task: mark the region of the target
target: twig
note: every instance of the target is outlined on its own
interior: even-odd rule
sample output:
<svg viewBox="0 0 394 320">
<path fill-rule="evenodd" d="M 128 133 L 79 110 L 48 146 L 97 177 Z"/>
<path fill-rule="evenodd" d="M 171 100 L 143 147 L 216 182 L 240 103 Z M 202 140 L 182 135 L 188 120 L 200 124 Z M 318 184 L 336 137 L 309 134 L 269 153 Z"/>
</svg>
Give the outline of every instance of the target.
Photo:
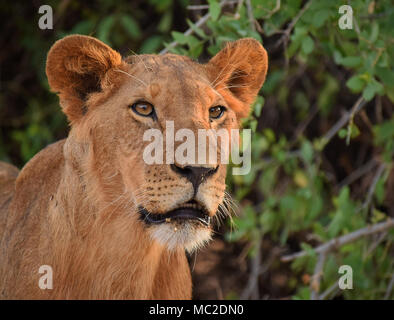
<svg viewBox="0 0 394 320">
<path fill-rule="evenodd" d="M 209 12 L 208 12 L 198 20 L 195 24 L 196 28 L 200 27 L 205 24 L 210 17 L 210 16 Z M 170 49 L 175 47 L 178 43 L 177 41 L 173 41 L 165 48 L 158 53 L 160 54 L 164 54 L 168 52 L 169 52 Z M 192 28 L 188 28 L 184 33 L 185 36 L 189 36 L 190 35 L 194 32 Z M 227 1 L 226 0 L 222 0 L 219 5 L 222 7 L 226 4 L 227 4 Z"/>
<path fill-rule="evenodd" d="M 386 291 L 384 298 L 384 300 L 388 300 L 391 294 L 392 288 L 393 290 L 394 282 L 394 272 L 392 276 L 392 277 Z"/>
<path fill-rule="evenodd" d="M 290 23 L 286 30 L 284 31 L 282 36 L 281 37 L 276 43 L 274 46 L 274 48 L 275 48 L 279 47 L 282 43 L 287 44 L 288 40 L 293 29 L 295 25 L 301 17 L 309 7 L 311 5 L 312 1 L 313 0 L 309 0 L 299 12 L 293 19 Z"/>
<path fill-rule="evenodd" d="M 320 253 L 318 260 L 315 266 L 314 273 L 311 279 L 310 287 L 311 289 L 311 300 L 319 300 L 320 282 L 321 277 L 323 274 L 323 269 L 326 258 L 326 252 L 324 251 Z"/>
<path fill-rule="evenodd" d="M 305 130 L 318 112 L 319 110 L 317 104 L 314 104 L 306 120 L 305 120 L 298 125 L 295 130 L 292 138 L 292 142 L 296 142 L 299 137 Z"/>
<path fill-rule="evenodd" d="M 350 112 L 346 112 L 327 132 L 322 138 L 324 142 L 324 144 L 327 144 L 337 133 L 340 129 L 341 129 L 365 106 L 366 102 L 363 98 L 361 95 L 353 106 Z"/>
<path fill-rule="evenodd" d="M 258 291 L 258 279 L 260 274 L 261 266 L 260 268 L 261 258 L 261 248 L 262 238 L 258 240 L 256 248 L 256 254 L 252 261 L 251 268 L 251 272 L 249 278 L 248 283 L 246 287 L 242 293 L 240 297 L 241 300 L 245 300 L 252 296 L 253 292 L 257 289 Z M 257 297 L 253 297 L 258 300 L 258 292 L 256 293 Z"/>
<path fill-rule="evenodd" d="M 209 9 L 209 5 L 207 4 L 205 5 L 189 5 L 185 8 L 188 10 L 204 10 Z M 225 5 L 230 5 L 238 3 L 238 0 L 232 0 L 234 1 L 229 0 L 227 1 L 226 1 Z"/>
<path fill-rule="evenodd" d="M 394 227 L 394 219 L 390 218 L 383 222 L 382 222 L 362 228 L 353 232 L 333 239 L 313 249 L 318 255 L 323 252 L 327 253 L 348 243 L 353 242 L 363 237 L 380 232 L 387 230 Z M 288 262 L 301 257 L 308 255 L 308 251 L 303 251 L 284 256 L 281 259 L 282 262 Z"/>
<path fill-rule="evenodd" d="M 338 282 L 336 282 L 327 289 L 319 296 L 319 300 L 324 300 L 330 295 L 334 292 L 335 292 L 339 290 Z"/>
<path fill-rule="evenodd" d="M 268 19 L 272 17 L 272 15 L 279 11 L 281 6 L 281 0 L 276 0 L 276 4 L 274 8 L 272 9 L 274 10 L 269 11 L 267 15 L 263 17 L 265 18 L 263 19 Z"/>
<path fill-rule="evenodd" d="M 377 164 L 376 159 L 372 159 L 366 163 L 358 168 L 340 182 L 337 187 L 339 189 L 354 182 L 374 168 Z"/>
<path fill-rule="evenodd" d="M 384 240 L 388 233 L 386 230 L 385 232 L 383 232 L 379 235 L 378 236 L 376 240 L 372 243 L 366 251 L 364 255 L 364 259 L 370 255 L 377 247 L 380 243 Z"/>
<path fill-rule="evenodd" d="M 246 0 L 246 2 L 247 12 L 250 24 L 252 31 L 256 31 L 255 22 L 254 16 L 253 9 L 251 2 L 251 0 Z"/>
<path fill-rule="evenodd" d="M 386 167 L 386 165 L 387 164 L 383 163 L 381 164 L 380 164 L 373 179 L 372 183 L 369 188 L 368 191 L 367 197 L 365 201 L 362 206 L 362 210 L 363 209 L 367 208 L 372 200 L 373 194 L 375 190 L 377 183 L 379 179 L 383 173 Z"/>
</svg>

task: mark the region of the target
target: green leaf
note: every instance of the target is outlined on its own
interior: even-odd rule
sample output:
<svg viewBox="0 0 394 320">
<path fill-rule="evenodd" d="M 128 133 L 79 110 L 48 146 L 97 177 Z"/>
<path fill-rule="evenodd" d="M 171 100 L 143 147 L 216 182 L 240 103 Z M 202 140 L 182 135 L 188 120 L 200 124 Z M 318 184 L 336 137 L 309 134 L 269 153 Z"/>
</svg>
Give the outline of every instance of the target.
<svg viewBox="0 0 394 320">
<path fill-rule="evenodd" d="M 328 9 L 323 9 L 315 12 L 313 16 L 312 23 L 315 27 L 319 28 L 323 26 L 328 18 L 330 17 L 331 13 L 332 12 Z"/>
<path fill-rule="evenodd" d="M 209 13 L 211 17 L 212 20 L 215 21 L 218 19 L 221 12 L 221 8 L 219 2 L 216 1 L 218 0 L 210 0 L 208 1 L 209 5 Z"/>
<path fill-rule="evenodd" d="M 189 26 L 193 31 L 195 33 L 203 39 L 206 39 L 207 37 L 204 31 L 200 28 L 199 28 L 192 22 L 188 19 L 187 18 L 187 23 Z"/>
<path fill-rule="evenodd" d="M 188 36 L 186 36 L 182 33 L 176 31 L 172 31 L 171 34 L 175 41 L 182 45 L 187 44 L 189 40 L 188 41 Z"/>
<path fill-rule="evenodd" d="M 123 15 L 120 20 L 121 23 L 125 30 L 130 36 L 133 39 L 139 39 L 141 36 L 141 31 L 138 24 L 135 20 L 135 19 L 127 15 Z"/>
<path fill-rule="evenodd" d="M 362 62 L 362 58 L 358 56 L 350 56 L 342 58 L 341 63 L 343 65 L 347 67 L 355 67 L 360 66 Z"/>
<path fill-rule="evenodd" d="M 346 86 L 354 92 L 356 93 L 362 91 L 365 85 L 365 81 L 361 79 L 360 75 L 354 75 L 356 76 L 352 76 L 346 83 Z"/>
<path fill-rule="evenodd" d="M 314 152 L 312 144 L 307 140 L 306 140 L 302 143 L 301 150 L 301 155 L 305 162 L 310 163 L 313 159 Z"/>
<path fill-rule="evenodd" d="M 347 134 L 347 130 L 344 128 L 343 128 L 339 130 L 338 135 L 341 139 L 342 139 L 346 138 Z"/>
<path fill-rule="evenodd" d="M 150 37 L 143 42 L 140 48 L 139 52 L 142 53 L 154 53 L 162 46 L 163 38 L 162 36 L 157 35 L 155 36 Z"/>
<path fill-rule="evenodd" d="M 370 39 L 369 37 L 370 42 L 374 43 L 377 39 L 379 34 L 379 25 L 375 20 L 372 25 Z"/>
<path fill-rule="evenodd" d="M 384 84 L 390 86 L 394 87 L 394 70 L 389 68 L 376 67 L 375 72 L 376 70 L 376 74 Z"/>
<path fill-rule="evenodd" d="M 162 17 L 157 27 L 157 30 L 163 33 L 167 33 L 170 30 L 172 22 L 173 16 L 171 11 L 167 11 Z"/>
<path fill-rule="evenodd" d="M 253 109 L 254 114 L 258 117 L 261 115 L 262 108 L 264 103 L 264 98 L 262 96 L 258 96 L 254 104 Z"/>
<path fill-rule="evenodd" d="M 383 86 L 378 82 L 375 80 L 371 80 L 373 81 L 369 82 L 363 91 L 363 98 L 367 101 L 368 101 L 372 100 L 375 95 L 378 94 L 383 94 L 384 90 Z"/>
<path fill-rule="evenodd" d="M 104 18 L 102 22 L 100 23 L 98 27 L 97 36 L 100 40 L 109 45 L 111 45 L 111 40 L 110 42 L 109 35 L 111 30 L 115 22 L 115 17 L 111 15 Z"/>
<path fill-rule="evenodd" d="M 302 46 L 301 44 L 302 51 L 306 54 L 308 54 L 312 52 L 314 48 L 314 43 L 313 39 L 309 36 L 306 36 L 302 41 Z"/>
<path fill-rule="evenodd" d="M 378 204 L 382 204 L 385 197 L 385 188 L 384 190 L 385 181 L 384 177 L 380 177 L 376 185 L 375 192 L 375 194 Z"/>
</svg>

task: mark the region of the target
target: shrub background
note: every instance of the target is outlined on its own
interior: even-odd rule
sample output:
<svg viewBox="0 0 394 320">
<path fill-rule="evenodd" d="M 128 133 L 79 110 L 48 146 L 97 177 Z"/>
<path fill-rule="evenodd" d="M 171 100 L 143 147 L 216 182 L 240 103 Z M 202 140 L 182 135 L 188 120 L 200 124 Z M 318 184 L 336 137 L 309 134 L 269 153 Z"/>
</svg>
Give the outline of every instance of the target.
<svg viewBox="0 0 394 320">
<path fill-rule="evenodd" d="M 322 255 L 312 249 L 332 239 L 352 233 L 371 224 L 385 223 L 394 217 L 394 174 L 393 165 L 394 143 L 394 6 L 391 0 L 321 0 L 260 0 L 218 1 L 156 0 L 78 2 L 74 0 L 54 1 L 9 2 L 1 4 L 0 15 L 3 25 L 1 38 L 0 137 L 0 159 L 21 166 L 48 144 L 67 136 L 68 128 L 65 116 L 61 113 L 56 94 L 50 93 L 45 74 L 45 59 L 50 46 L 58 39 L 70 34 L 77 33 L 95 36 L 125 55 L 171 51 L 206 62 L 227 41 L 249 36 L 260 40 L 268 51 L 270 61 L 267 80 L 244 126 L 252 128 L 252 172 L 245 176 L 228 176 L 228 192 L 232 194 L 239 207 L 239 215 L 217 227 L 217 235 L 213 244 L 190 258 L 193 273 L 195 298 L 244 299 L 284 298 L 289 299 L 394 299 L 394 230 L 389 228 L 336 247 Z M 40 30 L 38 8 L 46 3 L 54 9 L 54 30 Z M 338 27 L 339 7 L 349 3 L 353 9 L 353 30 L 342 30 Z M 353 267 L 353 290 L 339 290 L 337 284 L 341 264 Z M 283 256 L 304 250 L 305 256 L 285 262 Z"/>
</svg>

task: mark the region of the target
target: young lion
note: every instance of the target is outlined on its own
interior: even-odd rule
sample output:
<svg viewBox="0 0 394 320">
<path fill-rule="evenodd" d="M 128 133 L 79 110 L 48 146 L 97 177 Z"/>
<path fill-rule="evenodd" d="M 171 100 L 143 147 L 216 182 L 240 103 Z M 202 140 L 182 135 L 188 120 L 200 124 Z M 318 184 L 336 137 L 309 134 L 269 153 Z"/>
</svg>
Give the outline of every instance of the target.
<svg viewBox="0 0 394 320">
<path fill-rule="evenodd" d="M 198 129 L 236 129 L 240 119 L 248 114 L 249 109 L 264 81 L 268 64 L 266 51 L 257 40 L 243 39 L 230 43 L 206 64 L 199 64 L 186 57 L 172 54 L 161 55 L 139 55 L 122 59 L 120 54 L 98 40 L 88 36 L 72 35 L 56 42 L 48 54 L 46 71 L 51 89 L 58 93 L 63 112 L 67 115 L 71 128 L 68 138 L 48 146 L 27 163 L 18 176 L 14 167 L 0 164 L 0 296 L 4 299 L 191 299 L 191 275 L 184 250 L 193 250 L 209 240 L 211 233 L 210 218 L 215 216 L 224 198 L 226 167 L 219 163 L 214 165 L 146 164 L 142 156 L 146 144 L 142 136 L 147 129 L 154 128 L 165 131 L 166 120 L 173 120 L 175 129 L 188 128 L 197 135 Z M 40 269 L 43 265 L 52 267 L 53 288 L 39 287 Z"/>
</svg>

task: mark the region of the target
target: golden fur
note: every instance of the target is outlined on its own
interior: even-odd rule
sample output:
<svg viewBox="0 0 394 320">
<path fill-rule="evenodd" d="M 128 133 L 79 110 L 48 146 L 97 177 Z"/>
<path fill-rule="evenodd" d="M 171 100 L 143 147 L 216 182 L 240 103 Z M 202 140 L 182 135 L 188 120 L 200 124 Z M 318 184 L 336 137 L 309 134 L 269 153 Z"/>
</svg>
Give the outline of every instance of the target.
<svg viewBox="0 0 394 320">
<path fill-rule="evenodd" d="M 142 158 L 142 152 L 147 143 L 142 140 L 143 131 L 150 128 L 165 129 L 165 120 L 173 120 L 177 129 L 188 128 L 195 132 L 199 129 L 237 128 L 240 117 L 245 116 L 264 81 L 268 63 L 265 49 L 254 39 L 244 39 L 230 43 L 206 64 L 199 64 L 185 57 L 172 54 L 132 56 L 124 59 L 115 51 L 96 39 L 86 36 L 72 35 L 56 42 L 48 54 L 46 71 L 51 89 L 59 94 L 61 107 L 71 123 L 71 128 L 68 138 L 48 146 L 27 163 L 18 176 L 16 168 L 4 164 L 0 165 L 0 297 L 6 299 L 191 299 L 191 277 L 184 248 L 191 250 L 205 242 L 210 236 L 211 228 L 197 227 L 192 224 L 148 227 L 138 217 L 137 206 L 142 205 L 151 212 L 164 213 L 191 199 L 193 192 L 192 184 L 169 169 L 169 165 L 147 165 Z M 195 198 L 207 207 L 213 218 L 224 198 L 226 165 L 219 165 L 218 171 L 201 184 Z M 129 105 L 140 99 L 149 101 L 155 106 L 158 119 L 142 118 L 130 111 Z M 40 265 L 50 265 L 53 270 L 53 290 L 41 290 L 38 285 Z M 208 109 L 214 105 L 228 106 L 226 116 L 218 121 L 209 122 Z"/>
</svg>

